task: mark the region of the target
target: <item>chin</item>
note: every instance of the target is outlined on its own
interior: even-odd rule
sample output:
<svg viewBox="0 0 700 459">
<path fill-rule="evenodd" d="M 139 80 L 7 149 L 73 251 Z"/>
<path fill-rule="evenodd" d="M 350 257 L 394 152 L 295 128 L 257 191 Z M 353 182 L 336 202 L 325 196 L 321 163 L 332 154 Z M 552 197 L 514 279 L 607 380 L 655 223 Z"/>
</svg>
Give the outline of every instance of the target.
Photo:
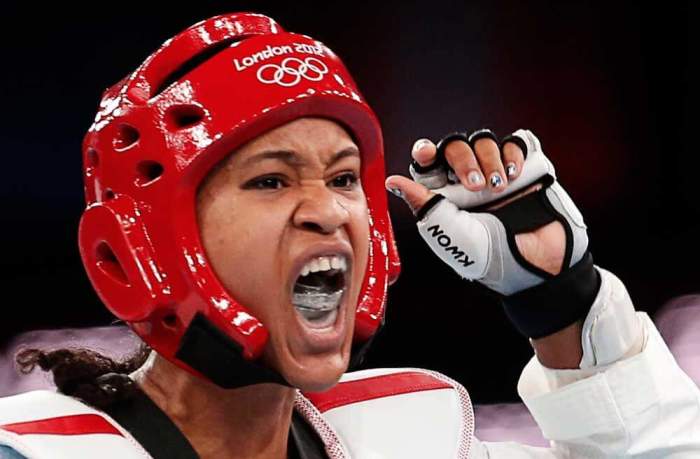
<svg viewBox="0 0 700 459">
<path fill-rule="evenodd" d="M 342 376 L 347 371 L 348 365 L 348 359 L 337 355 L 331 357 L 327 357 L 322 360 L 318 358 L 310 358 L 311 362 L 307 362 L 291 371 L 285 371 L 283 375 L 290 384 L 304 392 L 323 392 L 336 385 Z"/>
</svg>

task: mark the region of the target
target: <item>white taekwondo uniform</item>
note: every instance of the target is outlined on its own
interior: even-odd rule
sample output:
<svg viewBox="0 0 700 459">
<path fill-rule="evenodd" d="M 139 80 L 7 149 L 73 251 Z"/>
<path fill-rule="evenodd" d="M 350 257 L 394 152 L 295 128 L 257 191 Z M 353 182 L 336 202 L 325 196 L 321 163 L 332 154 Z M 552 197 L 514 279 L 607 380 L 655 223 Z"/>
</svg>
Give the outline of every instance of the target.
<svg viewBox="0 0 700 459">
<path fill-rule="evenodd" d="M 533 447 L 515 443 L 481 442 L 473 436 L 474 424 L 471 402 L 465 389 L 453 380 L 434 372 L 418 369 L 372 369 L 345 374 L 338 386 L 323 394 L 297 394 L 295 409 L 314 430 L 330 458 L 376 459 L 383 458 L 418 459 L 460 458 L 481 459 L 610 458 L 700 458 L 700 392 L 692 380 L 680 369 L 646 313 L 636 312 L 622 282 L 610 272 L 597 268 L 601 275 L 601 289 L 585 321 L 582 336 L 584 355 L 579 370 L 554 370 L 543 367 L 534 356 L 525 368 L 518 383 L 518 391 L 546 437 L 551 440 L 551 448 Z M 0 399 L 0 444 L 28 458 L 77 459 L 81 458 L 124 459 L 152 457 L 128 431 L 106 414 L 69 397 L 50 391 L 34 391 Z"/>
</svg>

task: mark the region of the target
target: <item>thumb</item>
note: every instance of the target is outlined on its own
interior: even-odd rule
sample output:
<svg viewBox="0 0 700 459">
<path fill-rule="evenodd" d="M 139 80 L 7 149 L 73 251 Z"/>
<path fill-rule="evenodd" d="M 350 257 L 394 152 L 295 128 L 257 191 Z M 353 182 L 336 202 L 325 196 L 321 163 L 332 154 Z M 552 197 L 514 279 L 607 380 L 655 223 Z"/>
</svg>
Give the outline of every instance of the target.
<svg viewBox="0 0 700 459">
<path fill-rule="evenodd" d="M 423 185 L 416 182 L 406 177 L 398 175 L 391 175 L 385 181 L 385 186 L 388 191 L 404 200 L 409 206 L 415 215 L 423 205 L 436 195 Z"/>
</svg>

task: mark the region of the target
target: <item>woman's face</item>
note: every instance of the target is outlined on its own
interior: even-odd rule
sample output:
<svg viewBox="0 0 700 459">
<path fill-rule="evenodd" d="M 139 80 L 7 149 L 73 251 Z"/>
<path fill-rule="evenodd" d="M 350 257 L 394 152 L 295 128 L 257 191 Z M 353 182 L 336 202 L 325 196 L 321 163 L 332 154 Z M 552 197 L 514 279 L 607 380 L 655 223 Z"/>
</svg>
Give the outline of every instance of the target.
<svg viewBox="0 0 700 459">
<path fill-rule="evenodd" d="M 346 131 L 337 123 L 319 118 L 301 118 L 263 134 L 231 154 L 209 174 L 198 191 L 197 202 L 198 221 L 203 245 L 215 273 L 226 289 L 267 327 L 271 335 L 264 356 L 265 362 L 277 370 L 292 385 L 308 391 L 321 391 L 335 384 L 347 368 L 351 349 L 355 310 L 368 258 L 369 238 L 368 214 L 366 200 L 360 181 L 360 152 Z"/>
</svg>

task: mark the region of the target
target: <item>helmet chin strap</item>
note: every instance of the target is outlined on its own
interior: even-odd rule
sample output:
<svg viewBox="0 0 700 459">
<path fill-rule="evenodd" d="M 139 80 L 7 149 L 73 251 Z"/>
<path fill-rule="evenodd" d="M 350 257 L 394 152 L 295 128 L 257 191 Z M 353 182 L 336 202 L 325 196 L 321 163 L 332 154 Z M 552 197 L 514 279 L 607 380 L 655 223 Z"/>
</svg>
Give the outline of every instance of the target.
<svg viewBox="0 0 700 459">
<path fill-rule="evenodd" d="M 197 314 L 190 324 L 181 341 L 181 345 L 176 354 L 177 358 L 204 375 L 217 385 L 225 389 L 232 389 L 262 383 L 274 383 L 294 387 L 278 372 L 259 361 L 251 361 L 244 358 L 241 352 L 241 346 L 223 333 L 203 315 Z M 377 334 L 369 340 L 358 344 L 353 344 L 349 366 L 351 370 L 357 369 L 363 362 L 367 352 Z M 383 322 L 378 331 L 383 328 Z"/>
<path fill-rule="evenodd" d="M 248 360 L 243 357 L 241 346 L 222 332 L 202 314 L 197 314 L 188 327 L 180 342 L 180 347 L 174 356 L 204 375 L 220 387 L 230 389 L 261 383 L 274 383 L 291 386 L 278 372 L 257 361 Z"/>
</svg>

